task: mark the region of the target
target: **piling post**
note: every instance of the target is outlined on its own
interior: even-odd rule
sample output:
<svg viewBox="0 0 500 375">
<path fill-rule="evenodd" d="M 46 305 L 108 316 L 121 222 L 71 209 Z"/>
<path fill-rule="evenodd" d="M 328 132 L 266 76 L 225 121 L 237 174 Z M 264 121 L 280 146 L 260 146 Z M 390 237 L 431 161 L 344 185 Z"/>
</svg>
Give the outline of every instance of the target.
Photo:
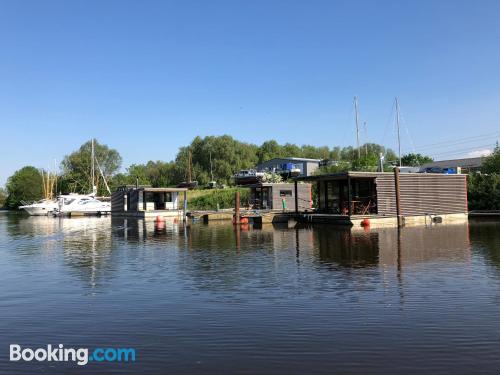
<svg viewBox="0 0 500 375">
<path fill-rule="evenodd" d="M 351 182 L 351 178 L 349 174 L 349 172 L 347 172 L 347 187 L 348 205 L 348 212 L 349 220 L 353 213 L 352 210 L 352 201 Z"/>
<path fill-rule="evenodd" d="M 394 169 L 395 189 L 396 206 L 397 218 L 398 227 L 402 227 L 404 225 L 401 207 L 400 185 L 400 172 L 399 167 L 396 166 Z"/>
<path fill-rule="evenodd" d="M 184 195 L 183 210 L 183 221 L 186 221 L 187 215 L 187 191 L 184 191 Z"/>
<path fill-rule="evenodd" d="M 299 212 L 299 207 L 298 190 L 298 183 L 296 179 L 294 182 L 294 183 L 295 207 L 295 214 L 298 214 Z"/>
<path fill-rule="evenodd" d="M 240 224 L 240 192 L 238 191 L 236 191 L 235 196 L 235 218 L 234 220 L 235 224 Z"/>
</svg>

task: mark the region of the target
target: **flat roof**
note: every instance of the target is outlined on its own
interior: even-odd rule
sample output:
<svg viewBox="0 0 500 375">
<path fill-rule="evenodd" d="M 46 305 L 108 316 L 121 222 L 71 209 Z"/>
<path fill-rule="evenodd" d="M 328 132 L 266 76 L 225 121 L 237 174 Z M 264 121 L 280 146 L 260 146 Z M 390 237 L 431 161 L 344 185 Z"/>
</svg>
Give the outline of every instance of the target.
<svg viewBox="0 0 500 375">
<path fill-rule="evenodd" d="M 288 186 L 293 187 L 294 185 L 293 181 L 292 183 L 284 182 L 279 183 L 261 182 L 263 183 L 258 183 L 246 185 L 241 185 L 238 187 L 245 188 L 249 188 L 264 187 L 283 186 Z"/>
<path fill-rule="evenodd" d="M 477 168 L 481 167 L 485 157 L 475 157 L 473 158 L 469 158 L 455 159 L 436 161 L 423 164 L 421 168 L 439 167 L 443 168 L 458 167 L 462 167 L 466 168 L 469 167 Z"/>
<path fill-rule="evenodd" d="M 298 177 L 294 178 L 295 180 L 300 181 L 314 181 L 322 179 L 340 179 L 350 177 L 357 177 L 374 178 L 378 175 L 393 174 L 392 172 L 365 172 L 349 171 L 347 172 L 340 172 L 324 174 Z"/>
<path fill-rule="evenodd" d="M 139 190 L 142 190 L 148 192 L 183 192 L 188 190 L 188 188 L 179 188 L 175 187 L 169 188 L 171 187 L 165 188 L 151 188 L 147 187 L 149 188 L 139 188 Z"/>
<path fill-rule="evenodd" d="M 316 181 L 326 179 L 343 179 L 348 177 L 353 178 L 375 178 L 379 176 L 385 176 L 389 175 L 393 176 L 395 174 L 392 172 L 372 172 L 350 171 L 345 172 L 341 172 L 309 176 L 297 177 L 293 180 L 300 181 Z M 432 173 L 405 173 L 401 172 L 399 176 L 423 176 L 421 177 L 430 176 L 447 176 L 448 178 L 453 177 L 464 177 L 467 175 L 461 174 L 454 174 Z"/>
<path fill-rule="evenodd" d="M 149 192 L 181 192 L 186 191 L 189 189 L 187 188 L 167 187 L 155 188 L 147 186 L 140 186 L 136 188 L 135 186 L 122 186 L 117 189 L 121 189 L 125 188 L 127 190 L 139 190 Z"/>
</svg>

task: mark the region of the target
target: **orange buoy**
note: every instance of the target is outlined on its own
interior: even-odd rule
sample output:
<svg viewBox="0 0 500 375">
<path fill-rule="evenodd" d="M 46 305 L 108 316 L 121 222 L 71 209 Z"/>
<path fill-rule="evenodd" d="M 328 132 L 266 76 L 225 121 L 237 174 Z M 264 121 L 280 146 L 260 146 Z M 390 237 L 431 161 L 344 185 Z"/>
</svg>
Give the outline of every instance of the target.
<svg viewBox="0 0 500 375">
<path fill-rule="evenodd" d="M 158 215 L 155 220 L 157 222 L 164 222 L 165 220 L 163 216 L 159 215 Z"/>
<path fill-rule="evenodd" d="M 367 218 L 365 218 L 361 223 L 362 226 L 365 227 L 369 227 L 370 225 L 370 220 Z"/>
<path fill-rule="evenodd" d="M 243 217 L 240 219 L 240 223 L 243 224 L 248 224 L 249 222 L 249 221 L 248 217 Z"/>
</svg>

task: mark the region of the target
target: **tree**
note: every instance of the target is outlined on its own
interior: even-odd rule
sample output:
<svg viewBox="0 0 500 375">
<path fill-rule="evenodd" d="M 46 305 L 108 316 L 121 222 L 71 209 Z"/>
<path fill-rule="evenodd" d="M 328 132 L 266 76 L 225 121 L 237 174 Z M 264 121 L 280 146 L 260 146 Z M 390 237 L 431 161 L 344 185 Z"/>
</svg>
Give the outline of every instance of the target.
<svg viewBox="0 0 500 375">
<path fill-rule="evenodd" d="M 6 184 L 8 195 L 5 203 L 5 207 L 11 209 L 15 209 L 22 205 L 22 201 L 35 201 L 40 199 L 43 197 L 42 176 L 38 169 L 32 166 L 25 166 L 9 177 Z"/>
<path fill-rule="evenodd" d="M 404 166 L 417 167 L 422 165 L 434 161 L 431 157 L 423 155 L 419 153 L 410 153 L 403 156 L 402 157 L 402 165 Z"/>
<path fill-rule="evenodd" d="M 488 175 L 482 174 L 474 173 L 468 175 L 468 201 L 470 210 L 500 210 L 500 174 L 493 173 Z"/>
<path fill-rule="evenodd" d="M 483 163 L 481 168 L 481 172 L 488 174 L 494 174 L 492 173 L 500 174 L 500 148 L 498 142 L 497 142 L 494 150 L 492 154 L 486 157 Z"/>
<path fill-rule="evenodd" d="M 7 198 L 7 193 L 4 188 L 0 188 L 0 208 L 3 208 L 5 205 Z"/>
<path fill-rule="evenodd" d="M 69 191 L 81 193 L 88 193 L 92 191 L 91 154 L 91 140 L 81 146 L 78 150 L 65 157 L 61 164 L 63 174 L 60 187 L 62 191 Z M 108 181 L 119 169 L 121 165 L 122 159 L 119 152 L 94 140 L 94 149 L 95 156 L 104 176 Z M 94 179 L 98 191 L 98 195 L 107 195 L 105 186 L 101 182 L 99 169 L 96 163 Z"/>
<path fill-rule="evenodd" d="M 268 160 L 281 157 L 291 156 L 293 155 L 284 155 L 283 148 L 274 140 L 270 140 L 265 142 L 259 147 L 257 155 L 258 157 L 258 162 L 261 163 Z"/>
<path fill-rule="evenodd" d="M 258 162 L 258 147 L 254 145 L 238 141 L 228 135 L 220 136 L 196 137 L 188 147 L 182 147 L 176 157 L 173 176 L 176 182 L 184 181 L 187 179 L 188 163 L 188 153 L 190 150 L 192 157 L 192 179 L 198 181 L 201 186 L 206 185 L 211 179 L 211 168 L 213 172 L 214 179 L 220 183 L 228 184 L 232 182 L 232 177 L 234 173 L 241 169 L 248 169 L 254 167 Z M 212 169 L 210 163 L 210 154 L 212 161 Z"/>
</svg>

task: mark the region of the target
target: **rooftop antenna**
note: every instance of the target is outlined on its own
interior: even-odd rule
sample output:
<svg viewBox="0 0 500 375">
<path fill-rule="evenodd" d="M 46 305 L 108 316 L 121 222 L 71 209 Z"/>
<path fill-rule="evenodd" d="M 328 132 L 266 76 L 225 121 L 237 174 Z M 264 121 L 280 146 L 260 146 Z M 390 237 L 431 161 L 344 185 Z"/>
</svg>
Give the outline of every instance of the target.
<svg viewBox="0 0 500 375">
<path fill-rule="evenodd" d="M 397 135 L 398 147 L 399 165 L 401 168 L 402 164 L 401 149 L 400 128 L 400 112 L 398 99 L 399 98 L 395 97 L 396 117 Z"/>
<path fill-rule="evenodd" d="M 94 138 L 92 138 L 91 141 L 91 161 L 92 159 L 91 168 L 91 178 L 92 190 L 94 193 L 95 187 L 95 172 L 94 153 Z"/>
<path fill-rule="evenodd" d="M 365 156 L 368 157 L 368 142 L 367 125 L 365 120 L 363 124 L 365 135 Z"/>
<path fill-rule="evenodd" d="M 356 96 L 354 98 L 355 120 L 356 124 L 356 135 L 357 147 L 358 159 L 360 159 L 360 153 L 359 134 L 359 123 L 358 104 L 358 100 Z"/>
<path fill-rule="evenodd" d="M 213 172 L 212 161 L 211 152 L 211 150 L 209 154 L 210 160 L 210 167 L 211 177 L 211 181 L 214 181 Z"/>
<path fill-rule="evenodd" d="M 191 183 L 192 179 L 191 162 L 191 151 L 189 147 L 188 149 L 188 171 L 187 169 L 188 177 L 188 183 Z"/>
</svg>

